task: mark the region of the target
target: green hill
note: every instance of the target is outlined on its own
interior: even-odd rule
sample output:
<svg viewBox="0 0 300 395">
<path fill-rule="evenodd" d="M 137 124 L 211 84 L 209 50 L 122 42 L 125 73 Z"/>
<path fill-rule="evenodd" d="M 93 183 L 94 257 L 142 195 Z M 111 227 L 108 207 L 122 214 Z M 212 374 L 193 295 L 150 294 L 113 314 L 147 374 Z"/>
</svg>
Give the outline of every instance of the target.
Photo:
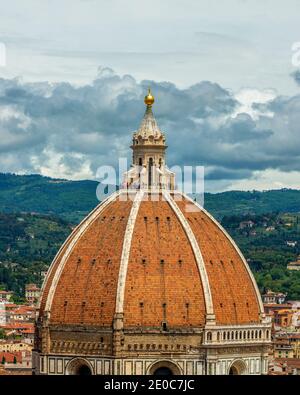
<svg viewBox="0 0 300 395">
<path fill-rule="evenodd" d="M 297 260 L 300 253 L 300 215 L 295 213 L 286 214 L 280 214 L 268 213 L 270 214 L 258 215 L 229 216 L 223 218 L 222 224 L 227 230 L 241 249 L 248 262 L 250 267 L 253 272 L 260 289 L 269 288 L 275 291 L 287 292 L 290 299 L 300 299 L 300 272 L 296 271 L 291 271 L 287 269 L 287 263 Z M 293 242 L 291 244 L 286 242 Z"/>
<path fill-rule="evenodd" d="M 213 194 L 205 194 L 205 202 L 203 206 L 219 219 L 225 216 L 231 215 L 260 214 L 276 212 L 281 213 L 287 212 L 292 213 L 300 212 L 300 190 L 286 189 L 280 189 L 282 190 L 256 191 L 232 191 Z"/>
<path fill-rule="evenodd" d="M 72 228 L 69 224 L 62 219 L 53 216 L 26 214 L 8 214 L 0 213 L 0 285 L 9 290 L 12 290 L 20 296 L 24 294 L 25 283 L 34 282 L 41 284 L 42 280 L 42 272 L 47 270 L 52 260 L 63 242 L 71 232 Z"/>
<path fill-rule="evenodd" d="M 7 213 L 16 213 L 21 212 L 47 214 L 53 214 L 75 223 L 79 221 L 99 203 L 96 197 L 96 190 L 98 183 L 94 181 L 72 181 L 60 179 L 54 179 L 37 175 L 22 175 L 6 174 L 0 173 L 0 212 Z"/>
<path fill-rule="evenodd" d="M 31 212 L 43 214 L 53 214 L 61 217 L 70 222 L 76 223 L 80 220 L 99 203 L 96 197 L 96 190 L 99 183 L 95 181 L 83 180 L 85 181 L 73 181 L 58 179 L 54 179 L 37 175 L 24 175 L 0 174 L 0 212 L 8 213 L 27 212 Z M 209 193 L 205 194 L 205 208 L 209 210 L 216 218 L 220 219 L 224 216 L 234 214 L 238 215 L 245 214 L 259 214 L 273 212 L 300 212 L 300 190 L 281 189 L 263 192 L 255 191 L 232 191 L 214 194 Z"/>
</svg>

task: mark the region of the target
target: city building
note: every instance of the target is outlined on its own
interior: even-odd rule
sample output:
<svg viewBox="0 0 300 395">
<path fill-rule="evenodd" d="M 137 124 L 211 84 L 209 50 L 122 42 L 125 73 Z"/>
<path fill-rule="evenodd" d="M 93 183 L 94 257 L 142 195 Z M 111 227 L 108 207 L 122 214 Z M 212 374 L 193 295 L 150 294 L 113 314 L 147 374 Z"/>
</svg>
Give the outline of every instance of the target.
<svg viewBox="0 0 300 395">
<path fill-rule="evenodd" d="M 291 345 L 293 349 L 293 358 L 299 358 L 300 360 L 300 333 L 289 333 L 288 336 Z"/>
<path fill-rule="evenodd" d="M 39 301 L 40 293 L 40 288 L 35 284 L 29 284 L 25 286 L 25 297 L 28 303 L 33 304 L 37 303 L 38 299 Z"/>
<path fill-rule="evenodd" d="M 24 342 L 14 341 L 1 341 L 0 339 L 0 352 L 12 352 L 31 351 L 32 349 L 32 345 L 29 344 Z"/>
<path fill-rule="evenodd" d="M 288 263 L 287 268 L 289 270 L 296 270 L 296 271 L 300 270 L 300 255 L 297 260 L 292 262 Z"/>
<path fill-rule="evenodd" d="M 268 373 L 268 360 L 271 343 L 271 322 L 265 315 L 262 300 L 253 276 L 243 255 L 229 235 L 206 210 L 176 188 L 175 174 L 167 167 L 165 159 L 166 140 L 153 115 L 152 108 L 154 98 L 150 92 L 145 98 L 146 111 L 139 130 L 132 135 L 133 164 L 125 174 L 121 188 L 103 201 L 77 226 L 56 255 L 44 281 L 36 328 L 33 355 L 33 373 L 54 375 L 127 374 L 154 374 L 239 375 L 244 374 L 259 375 Z"/>
<path fill-rule="evenodd" d="M 31 374 L 32 370 L 32 360 L 30 351 L 21 351 L 19 352 L 0 352 L 0 375 L 6 375 L 13 374 L 17 375 L 24 374 Z"/>
<path fill-rule="evenodd" d="M 267 292 L 262 295 L 262 297 L 263 303 L 268 304 L 281 304 L 285 303 L 287 295 L 287 294 L 279 292 L 274 292 L 269 289 L 268 288 Z"/>
<path fill-rule="evenodd" d="M 7 318 L 8 322 L 33 322 L 35 321 L 36 311 L 35 307 L 23 305 L 20 305 L 13 309 L 8 310 L 7 313 Z"/>
<path fill-rule="evenodd" d="M 1 326 L 1 328 L 4 332 L 7 339 L 17 339 L 21 342 L 24 342 L 29 344 L 33 344 L 34 330 L 34 325 L 33 323 L 25 322 L 16 322 L 12 323 L 5 323 L 7 324 Z"/>
<path fill-rule="evenodd" d="M 249 228 L 253 228 L 255 224 L 253 221 L 249 220 L 250 221 L 244 221 L 240 223 L 239 228 L 242 229 Z"/>
<path fill-rule="evenodd" d="M 19 363 L 21 362 L 21 357 L 22 357 L 20 352 L 16 353 L 8 352 L 0 352 L 0 364 L 4 365 L 8 363 L 8 364 Z"/>
<path fill-rule="evenodd" d="M 6 324 L 6 312 L 5 303 L 1 302 L 0 303 L 0 326 Z"/>
<path fill-rule="evenodd" d="M 293 358 L 294 356 L 294 352 L 289 338 L 284 336 L 280 337 L 277 337 L 274 341 L 274 357 L 277 358 Z"/>
<path fill-rule="evenodd" d="M 300 308 L 299 303 L 295 302 L 289 302 L 281 304 L 264 304 L 264 308 L 266 315 L 270 317 L 272 321 L 273 326 L 273 330 L 279 332 L 283 330 L 291 332 L 295 331 L 300 330 Z"/>
<path fill-rule="evenodd" d="M 3 303 L 9 303 L 12 297 L 13 293 L 14 292 L 8 291 L 0 290 L 0 302 Z"/>
<path fill-rule="evenodd" d="M 269 374 L 272 375 L 272 374 L 283 375 L 300 375 L 300 359 L 292 358 L 288 359 L 282 358 L 276 358 L 271 365 Z"/>
<path fill-rule="evenodd" d="M 286 245 L 290 247 L 296 247 L 297 245 L 297 241 L 286 241 Z M 286 224 L 284 225 L 292 226 L 292 224 Z"/>
</svg>

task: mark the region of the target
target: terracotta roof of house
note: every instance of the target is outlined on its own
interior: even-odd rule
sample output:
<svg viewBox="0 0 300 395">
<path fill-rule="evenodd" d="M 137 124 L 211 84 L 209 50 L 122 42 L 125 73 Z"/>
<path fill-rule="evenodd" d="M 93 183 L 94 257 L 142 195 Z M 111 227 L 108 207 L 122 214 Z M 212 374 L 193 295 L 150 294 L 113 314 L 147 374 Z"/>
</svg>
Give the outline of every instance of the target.
<svg viewBox="0 0 300 395">
<path fill-rule="evenodd" d="M 300 359 L 296 358 L 276 358 L 275 361 L 276 362 L 282 365 L 285 364 L 289 367 L 293 368 L 297 368 L 300 369 Z"/>
<path fill-rule="evenodd" d="M 276 310 L 277 308 L 278 310 L 285 309 L 292 309 L 292 304 L 288 303 L 283 304 L 271 303 L 264 303 L 264 307 L 267 308 L 271 308 L 272 310 L 272 308 Z"/>
<path fill-rule="evenodd" d="M 40 290 L 39 286 L 38 288 L 36 284 L 29 284 L 25 286 L 25 290 L 28 291 L 40 291 Z"/>
<path fill-rule="evenodd" d="M 28 306 L 21 306 L 17 307 L 18 308 L 12 310 L 11 313 L 16 314 L 24 315 L 25 314 L 30 314 L 34 313 L 36 309 L 34 308 L 36 307 Z"/>
<path fill-rule="evenodd" d="M 12 330 L 30 329 L 34 327 L 34 325 L 33 323 L 25 322 L 10 322 L 12 323 L 8 323 L 1 325 L 0 326 L 0 327 L 7 330 L 11 329 Z"/>
<path fill-rule="evenodd" d="M 5 306 L 6 309 L 12 309 L 18 307 L 18 305 L 13 303 L 6 303 Z"/>
</svg>

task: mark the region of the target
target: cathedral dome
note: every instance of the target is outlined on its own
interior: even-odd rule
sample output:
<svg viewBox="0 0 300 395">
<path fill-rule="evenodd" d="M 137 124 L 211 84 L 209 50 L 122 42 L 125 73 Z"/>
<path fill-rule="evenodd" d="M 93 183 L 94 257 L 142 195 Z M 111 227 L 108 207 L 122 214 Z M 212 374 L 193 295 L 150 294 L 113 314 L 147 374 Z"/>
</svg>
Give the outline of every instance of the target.
<svg viewBox="0 0 300 395">
<path fill-rule="evenodd" d="M 151 199 L 147 192 L 125 192 L 119 191 L 98 206 L 74 231 L 62 247 L 52 265 L 45 284 L 41 304 L 40 314 L 49 312 L 49 322 L 55 324 L 110 326 L 116 314 L 123 314 L 124 328 L 145 326 L 159 329 L 163 324 L 167 327 L 203 327 L 208 320 L 215 320 L 216 324 L 236 325 L 259 322 L 262 309 L 260 298 L 254 279 L 242 254 L 226 232 L 207 212 L 186 196 L 162 191 L 157 194 L 157 199 Z"/>
<path fill-rule="evenodd" d="M 36 374 L 159 374 L 168 372 L 174 374 L 266 374 L 271 331 L 270 323 L 264 313 L 261 299 L 256 283 L 245 259 L 232 239 L 215 219 L 200 205 L 176 189 L 175 174 L 167 167 L 165 159 L 166 143 L 164 135 L 159 128 L 152 112 L 153 97 L 149 92 L 145 114 L 139 130 L 133 134 L 132 144 L 133 158 L 131 168 L 126 172 L 119 190 L 105 199 L 76 227 L 56 255 L 44 281 L 35 333 L 34 367 Z"/>
</svg>

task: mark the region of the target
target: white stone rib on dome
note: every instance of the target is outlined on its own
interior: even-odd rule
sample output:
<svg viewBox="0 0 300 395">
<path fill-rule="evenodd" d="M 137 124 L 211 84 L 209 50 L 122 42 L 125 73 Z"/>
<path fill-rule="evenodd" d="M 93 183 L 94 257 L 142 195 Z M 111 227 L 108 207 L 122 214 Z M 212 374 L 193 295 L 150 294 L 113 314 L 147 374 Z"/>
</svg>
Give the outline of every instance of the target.
<svg viewBox="0 0 300 395">
<path fill-rule="evenodd" d="M 237 252 L 243 263 L 251 280 L 253 286 L 255 290 L 256 295 L 260 310 L 261 317 L 264 317 L 264 309 L 262 301 L 258 287 L 253 275 L 245 258 L 237 245 L 231 237 L 227 232 L 212 215 L 196 202 L 188 196 L 186 194 L 182 194 L 186 199 L 195 205 L 209 217 L 214 223 L 223 233 L 226 237 L 231 243 Z"/>
<path fill-rule="evenodd" d="M 76 229 L 78 229 L 77 233 L 75 229 L 68 240 L 65 242 L 61 248 L 61 251 L 68 244 L 67 250 L 65 251 L 53 278 L 51 284 L 47 297 L 45 308 L 46 312 L 50 313 L 53 299 L 58 282 L 65 265 L 75 245 L 85 232 L 92 224 L 98 217 L 101 212 L 113 201 L 123 192 L 120 189 L 111 195 L 93 210 L 91 214 L 80 223 Z M 51 266 L 51 271 L 54 266 L 56 261 L 55 258 Z M 46 277 L 44 284 L 46 284 L 47 279 Z"/>
<path fill-rule="evenodd" d="M 163 192 L 163 196 L 168 202 L 182 226 L 184 230 L 191 245 L 197 264 L 201 281 L 202 283 L 204 295 L 206 310 L 206 316 L 211 322 L 215 321 L 214 309 L 213 304 L 209 281 L 204 262 L 200 248 L 193 232 L 188 222 L 174 200 L 168 192 Z"/>
<path fill-rule="evenodd" d="M 140 205 L 144 195 L 144 191 L 140 190 L 136 194 L 127 223 L 124 239 L 120 264 L 118 281 L 116 299 L 116 313 L 123 313 L 124 307 L 124 298 L 126 282 L 126 278 L 132 238 L 134 230 L 136 220 Z"/>
</svg>

